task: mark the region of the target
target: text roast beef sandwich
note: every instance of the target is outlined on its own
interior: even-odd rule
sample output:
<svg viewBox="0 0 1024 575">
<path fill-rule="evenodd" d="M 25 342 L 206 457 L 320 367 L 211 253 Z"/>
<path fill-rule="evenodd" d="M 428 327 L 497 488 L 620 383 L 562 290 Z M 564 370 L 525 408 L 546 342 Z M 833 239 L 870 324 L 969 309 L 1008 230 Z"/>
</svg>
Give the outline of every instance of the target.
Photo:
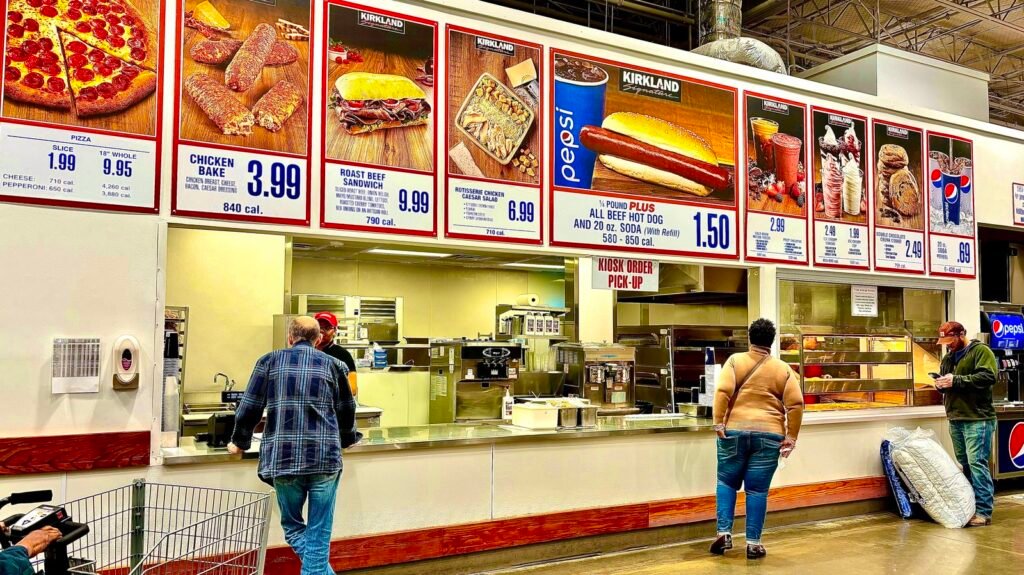
<svg viewBox="0 0 1024 575">
<path fill-rule="evenodd" d="M 683 127 L 658 118 L 631 112 L 617 112 L 605 117 L 601 127 L 585 126 L 581 132 L 581 144 L 599 154 L 598 160 L 608 168 L 623 175 L 702 197 L 731 185 L 731 176 L 727 170 L 719 166 L 717 157 L 708 142 L 698 135 Z"/>
<path fill-rule="evenodd" d="M 383 129 L 404 127 L 426 124 L 431 110 L 423 90 L 411 80 L 403 76 L 357 72 L 343 74 L 336 82 L 329 102 L 337 114 L 339 120 L 350 134 L 361 134 Z"/>
</svg>

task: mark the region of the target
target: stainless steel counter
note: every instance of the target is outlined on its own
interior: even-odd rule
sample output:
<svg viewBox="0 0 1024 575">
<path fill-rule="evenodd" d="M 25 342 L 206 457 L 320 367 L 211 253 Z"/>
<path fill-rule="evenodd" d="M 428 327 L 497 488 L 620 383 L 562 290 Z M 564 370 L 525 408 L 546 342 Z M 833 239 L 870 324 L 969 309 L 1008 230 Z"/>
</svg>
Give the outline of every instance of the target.
<svg viewBox="0 0 1024 575">
<path fill-rule="evenodd" d="M 711 432 L 712 420 L 677 416 L 632 417 L 599 418 L 598 427 L 556 430 L 530 430 L 498 422 L 430 425 L 363 429 L 364 437 L 359 444 L 349 449 L 345 453 L 377 452 L 410 449 L 447 448 L 468 445 L 560 440 L 665 433 L 696 432 Z M 224 449 L 210 449 L 183 438 L 181 447 L 162 449 L 165 465 L 211 463 L 258 458 L 258 442 L 254 442 L 252 448 L 241 456 L 232 456 Z"/>
</svg>

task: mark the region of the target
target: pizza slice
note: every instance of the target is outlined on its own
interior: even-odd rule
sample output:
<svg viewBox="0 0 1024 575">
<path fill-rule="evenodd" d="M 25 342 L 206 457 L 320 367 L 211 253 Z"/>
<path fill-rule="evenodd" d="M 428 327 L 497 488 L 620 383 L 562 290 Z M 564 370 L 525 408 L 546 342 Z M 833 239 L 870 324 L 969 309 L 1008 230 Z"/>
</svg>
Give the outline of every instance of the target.
<svg viewBox="0 0 1024 575">
<path fill-rule="evenodd" d="M 26 1 L 16 0 L 8 4 L 6 33 L 7 41 L 4 83 L 6 97 L 21 102 L 66 110 L 71 108 L 71 99 L 66 80 L 66 69 L 60 53 L 60 47 L 56 29 L 40 18 L 40 14 Z"/>
<path fill-rule="evenodd" d="M 60 36 L 67 63 L 70 86 L 74 96 L 74 103 L 78 116 L 82 117 L 117 112 L 128 108 L 154 92 L 157 86 L 157 76 L 152 70 L 147 70 L 87 44 L 76 37 L 62 32 Z"/>
<path fill-rule="evenodd" d="M 55 9 L 59 15 L 55 21 L 61 29 L 93 47 L 99 48 L 125 61 L 150 70 L 156 70 L 158 62 L 157 33 L 133 4 L 123 0 L 67 0 L 65 5 L 63 1 L 59 9 Z M 33 2 L 48 0 L 27 0 Z"/>
</svg>

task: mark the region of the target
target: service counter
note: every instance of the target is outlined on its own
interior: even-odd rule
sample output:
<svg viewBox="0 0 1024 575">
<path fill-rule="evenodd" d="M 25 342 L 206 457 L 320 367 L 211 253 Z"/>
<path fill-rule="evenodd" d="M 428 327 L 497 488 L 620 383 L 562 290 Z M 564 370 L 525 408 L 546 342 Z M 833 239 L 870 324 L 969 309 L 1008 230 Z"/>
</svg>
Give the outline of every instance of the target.
<svg viewBox="0 0 1024 575">
<path fill-rule="evenodd" d="M 520 544 L 519 535 L 534 534 L 540 540 L 564 539 L 566 532 L 548 533 L 550 525 L 585 535 L 593 524 L 615 531 L 709 520 L 713 515 L 716 460 L 715 437 L 708 419 L 674 418 L 608 418 L 590 430 L 530 431 L 496 423 L 364 428 L 364 441 L 346 451 L 334 529 L 336 540 L 371 537 L 373 548 L 388 549 L 407 537 L 432 543 L 460 532 L 481 533 L 497 528 Z M 887 498 L 878 449 L 886 431 L 895 426 L 928 428 L 948 448 L 948 430 L 941 406 L 808 413 L 796 450 L 773 481 L 773 509 L 800 507 Z M 256 477 L 257 446 L 242 457 L 187 446 L 163 450 L 163 464 L 148 469 L 151 480 L 180 481 L 243 489 L 266 490 Z M 270 545 L 285 545 L 276 518 L 271 523 Z M 140 473 L 141 469 L 109 472 L 127 481 Z M 347 557 L 348 543 L 339 544 L 337 557 Z"/>
</svg>

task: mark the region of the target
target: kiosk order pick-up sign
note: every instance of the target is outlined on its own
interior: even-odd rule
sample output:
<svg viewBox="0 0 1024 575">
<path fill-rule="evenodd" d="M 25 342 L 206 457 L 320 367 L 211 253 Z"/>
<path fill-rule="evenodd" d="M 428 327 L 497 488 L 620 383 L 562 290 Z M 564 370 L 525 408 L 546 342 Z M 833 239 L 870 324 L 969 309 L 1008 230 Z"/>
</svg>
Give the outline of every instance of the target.
<svg viewBox="0 0 1024 575">
<path fill-rule="evenodd" d="M 594 259 L 592 286 L 596 289 L 606 289 L 627 291 L 652 292 L 658 291 L 659 279 L 659 263 L 655 261 L 620 257 L 598 257 Z"/>
</svg>

